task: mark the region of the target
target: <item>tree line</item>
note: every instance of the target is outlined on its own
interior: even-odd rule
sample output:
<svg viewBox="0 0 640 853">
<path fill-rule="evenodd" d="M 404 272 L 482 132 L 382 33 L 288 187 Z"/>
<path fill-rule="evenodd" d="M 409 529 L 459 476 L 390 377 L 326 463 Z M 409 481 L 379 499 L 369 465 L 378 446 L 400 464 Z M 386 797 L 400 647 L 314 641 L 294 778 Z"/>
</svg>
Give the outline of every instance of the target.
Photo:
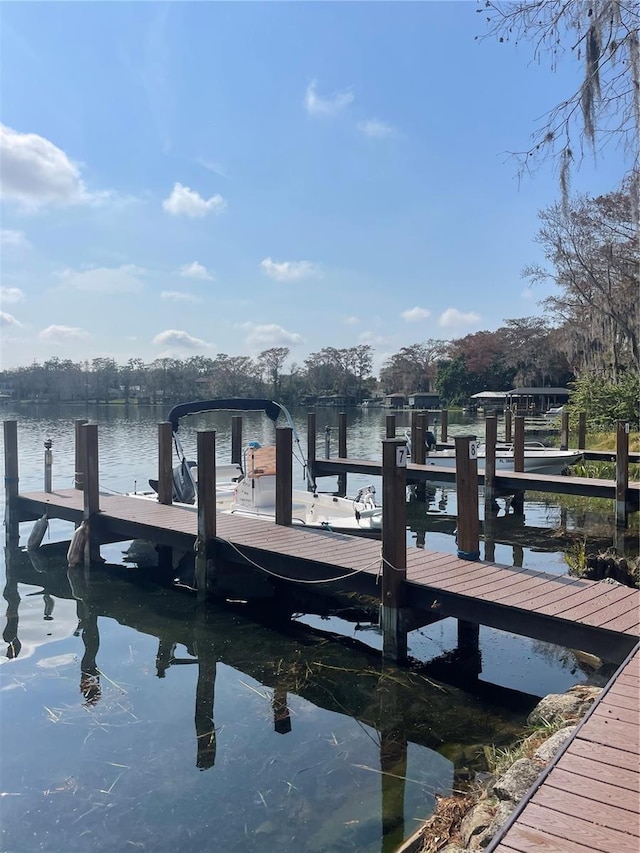
<svg viewBox="0 0 640 853">
<path fill-rule="evenodd" d="M 463 404 L 476 392 L 524 386 L 565 387 L 573 382 L 600 381 L 608 387 L 634 387 L 640 370 L 639 331 L 640 327 L 639 282 L 640 257 L 638 231 L 637 175 L 629 175 L 616 191 L 597 197 L 581 195 L 543 210 L 539 215 L 541 225 L 536 238 L 543 249 L 546 264 L 527 267 L 522 274 L 534 284 L 550 280 L 556 285 L 554 295 L 543 301 L 546 316 L 509 319 L 496 331 L 479 331 L 454 340 L 430 340 L 408 344 L 384 361 L 377 377 L 373 374 L 374 348 L 366 344 L 344 348 L 326 347 L 284 370 L 291 352 L 287 346 L 265 349 L 256 359 L 242 355 L 193 356 L 186 359 L 160 358 L 148 364 L 134 357 L 121 366 L 112 358 L 98 358 L 78 363 L 53 357 L 44 362 L 0 372 L 0 384 L 19 400 L 107 402 L 114 399 L 166 402 L 210 397 L 272 396 L 288 404 L 306 403 L 323 396 L 337 395 L 357 403 L 377 395 L 437 391 L 443 405 Z"/>
</svg>

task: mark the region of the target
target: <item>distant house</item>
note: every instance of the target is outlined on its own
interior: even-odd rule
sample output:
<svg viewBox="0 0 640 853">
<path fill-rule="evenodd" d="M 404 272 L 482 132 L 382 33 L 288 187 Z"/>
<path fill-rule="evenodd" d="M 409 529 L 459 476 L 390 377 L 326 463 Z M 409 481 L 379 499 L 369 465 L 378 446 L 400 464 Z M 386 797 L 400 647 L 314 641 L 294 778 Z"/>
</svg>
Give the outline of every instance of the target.
<svg viewBox="0 0 640 853">
<path fill-rule="evenodd" d="M 316 406 L 328 406 L 341 408 L 345 408 L 356 405 L 356 401 L 355 396 L 349 395 L 332 394 L 334 395 L 321 395 L 316 398 Z"/>
<path fill-rule="evenodd" d="M 405 395 L 401 393 L 393 393 L 385 396 L 381 405 L 385 408 L 392 408 L 396 409 L 403 408 L 407 405 L 407 399 Z"/>
<path fill-rule="evenodd" d="M 506 392 L 506 406 L 515 412 L 529 413 L 534 412 L 546 412 L 549 408 L 561 406 L 568 402 L 571 393 L 570 389 L 558 387 L 525 387 L 516 388 Z"/>
<path fill-rule="evenodd" d="M 504 409 L 507 396 L 507 392 L 499 391 L 492 391 L 486 390 L 481 392 L 471 395 L 471 400 L 476 407 L 484 409 L 493 409 L 497 411 L 503 411 Z"/>
<path fill-rule="evenodd" d="M 439 394 L 435 392 L 416 392 L 408 396 L 408 404 L 410 408 L 417 409 L 439 408 L 440 403 Z"/>
</svg>

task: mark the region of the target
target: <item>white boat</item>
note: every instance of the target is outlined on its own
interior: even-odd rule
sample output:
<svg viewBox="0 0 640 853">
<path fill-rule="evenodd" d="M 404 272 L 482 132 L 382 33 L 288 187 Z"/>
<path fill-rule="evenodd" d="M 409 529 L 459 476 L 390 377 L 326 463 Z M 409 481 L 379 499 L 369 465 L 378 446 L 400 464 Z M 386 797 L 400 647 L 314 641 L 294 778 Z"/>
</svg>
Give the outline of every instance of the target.
<svg viewBox="0 0 640 853">
<path fill-rule="evenodd" d="M 553 418 L 561 416 L 565 410 L 565 406 L 563 404 L 562 406 L 554 407 L 549 408 L 544 414 L 544 418 Z"/>
<path fill-rule="evenodd" d="M 291 415 L 283 405 L 271 400 L 232 398 L 179 404 L 170 411 L 167 419 L 172 425 L 174 442 L 179 461 L 173 470 L 173 504 L 196 512 L 197 484 L 197 464 L 187 459 L 178 435 L 179 422 L 184 416 L 212 411 L 262 411 L 275 423 L 281 415 L 292 430 L 294 456 L 303 468 L 307 483 L 307 489 L 292 489 L 292 523 L 312 528 L 379 536 L 382 526 L 382 508 L 375 503 L 375 487 L 371 485 L 361 488 L 353 498 L 319 492 L 310 476 L 308 466 Z M 274 521 L 276 502 L 276 454 L 274 445 L 263 446 L 251 440 L 243 450 L 242 464 L 216 465 L 216 505 L 219 512 Z M 136 498 L 157 500 L 158 480 L 149 480 L 152 491 L 132 493 Z"/>
<path fill-rule="evenodd" d="M 524 472 L 548 475 L 556 475 L 564 473 L 570 466 L 578 463 L 583 458 L 583 450 L 562 450 L 547 447 L 539 442 L 526 442 L 524 449 Z M 496 473 L 506 473 L 514 471 L 514 449 L 513 444 L 496 444 Z M 441 467 L 455 468 L 455 449 L 443 449 L 428 452 L 424 464 Z M 484 473 L 485 468 L 486 448 L 484 444 L 477 444 L 477 456 L 478 472 Z"/>
</svg>

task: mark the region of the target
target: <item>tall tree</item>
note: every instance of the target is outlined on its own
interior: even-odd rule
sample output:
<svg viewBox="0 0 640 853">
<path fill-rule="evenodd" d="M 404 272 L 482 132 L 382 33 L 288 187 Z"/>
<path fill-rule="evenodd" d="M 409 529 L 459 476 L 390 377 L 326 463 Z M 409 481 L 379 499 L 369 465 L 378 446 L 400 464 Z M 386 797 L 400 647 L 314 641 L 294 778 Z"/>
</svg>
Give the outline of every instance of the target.
<svg viewBox="0 0 640 853">
<path fill-rule="evenodd" d="M 564 199 L 568 194 L 568 181 L 571 164 L 582 160 L 585 145 L 595 153 L 599 147 L 611 142 L 623 145 L 632 169 L 639 166 L 638 140 L 640 136 L 640 12 L 637 2 L 618 0 L 516 0 L 512 2 L 478 0 L 478 12 L 486 17 L 487 33 L 483 38 L 492 37 L 503 43 L 529 41 L 533 46 L 533 57 L 536 62 L 547 60 L 553 70 L 567 53 L 583 64 L 582 81 L 575 91 L 566 93 L 559 103 L 551 107 L 542 125 L 535 130 L 531 145 L 516 154 L 525 170 L 529 170 L 542 159 L 549 157 L 558 164 Z"/>
<path fill-rule="evenodd" d="M 557 203 L 540 213 L 541 227 L 536 239 L 543 247 L 549 266 L 533 265 L 523 271 L 533 282 L 550 280 L 557 286 L 557 293 L 546 299 L 545 304 L 552 316 L 564 324 L 564 337 L 567 356 L 576 372 L 595 371 L 614 381 L 624 369 L 640 370 L 639 332 L 640 328 L 640 309 L 638 297 L 640 282 L 640 247 L 635 208 L 638 202 L 634 192 L 635 180 L 627 177 L 620 190 L 594 198 L 584 195 L 571 199 L 568 207 Z"/>
<path fill-rule="evenodd" d="M 283 366 L 290 353 L 289 347 L 275 347 L 261 352 L 258 357 L 258 364 L 265 372 L 271 382 L 273 395 L 276 399 L 279 395 L 280 375 Z"/>
</svg>

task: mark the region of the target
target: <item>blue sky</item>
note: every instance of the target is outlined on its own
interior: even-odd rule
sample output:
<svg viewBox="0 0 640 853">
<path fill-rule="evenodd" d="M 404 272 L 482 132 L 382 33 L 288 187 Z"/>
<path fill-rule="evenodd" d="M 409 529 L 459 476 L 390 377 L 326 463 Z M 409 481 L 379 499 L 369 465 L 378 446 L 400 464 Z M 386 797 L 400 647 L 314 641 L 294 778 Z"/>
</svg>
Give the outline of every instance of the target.
<svg viewBox="0 0 640 853">
<path fill-rule="evenodd" d="M 290 365 L 325 347 L 374 346 L 376 367 L 403 346 L 433 338 L 449 339 L 501 326 L 505 319 L 540 314 L 545 288 L 528 289 L 520 270 L 540 258 L 537 212 L 558 200 L 558 179 L 548 164 L 519 182 L 516 163 L 505 152 L 525 149 L 542 116 L 579 85 L 580 71 L 569 56 L 553 74 L 546 64 L 533 64 L 531 44 L 503 45 L 475 39 L 486 31 L 475 2 L 138 2 L 0 3 L 2 161 L 1 364 L 3 369 L 48 359 L 137 358 L 255 355 L 275 345 L 291 348 Z M 620 152 L 606 149 L 596 163 L 587 159 L 573 177 L 573 190 L 596 194 L 614 189 L 624 172 Z"/>
</svg>

